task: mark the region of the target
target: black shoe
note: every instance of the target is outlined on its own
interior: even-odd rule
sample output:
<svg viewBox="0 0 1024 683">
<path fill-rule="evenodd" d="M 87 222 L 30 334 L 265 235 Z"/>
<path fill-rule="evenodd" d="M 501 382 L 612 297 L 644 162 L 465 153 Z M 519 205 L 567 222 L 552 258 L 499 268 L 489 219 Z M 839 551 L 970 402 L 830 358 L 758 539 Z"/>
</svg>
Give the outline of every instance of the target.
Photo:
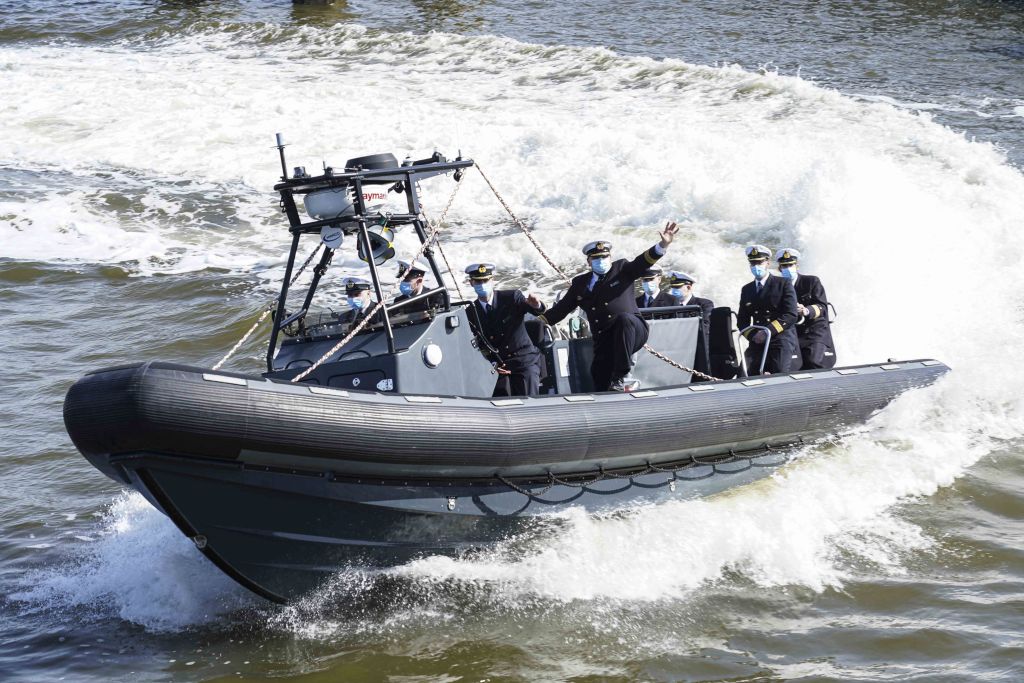
<svg viewBox="0 0 1024 683">
<path fill-rule="evenodd" d="M 625 393 L 636 391 L 640 386 L 640 380 L 637 379 L 628 374 L 614 380 L 613 380 L 609 388 L 610 391 L 627 392 Z"/>
</svg>

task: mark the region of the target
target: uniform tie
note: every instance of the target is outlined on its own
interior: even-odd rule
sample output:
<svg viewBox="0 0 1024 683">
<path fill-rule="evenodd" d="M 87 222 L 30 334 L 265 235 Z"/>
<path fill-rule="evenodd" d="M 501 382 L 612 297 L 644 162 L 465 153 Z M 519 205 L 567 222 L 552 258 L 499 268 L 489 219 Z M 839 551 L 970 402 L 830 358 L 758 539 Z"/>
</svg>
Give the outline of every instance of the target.
<svg viewBox="0 0 1024 683">
<path fill-rule="evenodd" d="M 761 293 L 763 288 L 763 284 L 760 280 L 756 280 L 756 293 L 759 297 Z"/>
</svg>

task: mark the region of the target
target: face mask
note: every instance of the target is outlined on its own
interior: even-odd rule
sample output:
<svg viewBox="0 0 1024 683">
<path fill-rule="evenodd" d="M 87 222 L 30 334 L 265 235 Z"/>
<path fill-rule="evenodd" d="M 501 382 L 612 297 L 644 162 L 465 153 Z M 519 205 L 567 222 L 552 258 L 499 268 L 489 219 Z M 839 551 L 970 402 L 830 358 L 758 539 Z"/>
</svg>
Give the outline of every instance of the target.
<svg viewBox="0 0 1024 683">
<path fill-rule="evenodd" d="M 658 288 L 653 281 L 642 281 L 642 288 L 645 293 L 650 296 L 656 296 Z"/>
<path fill-rule="evenodd" d="M 606 257 L 592 259 L 591 266 L 593 272 L 599 275 L 603 275 L 607 273 L 610 267 L 610 259 Z"/>
<path fill-rule="evenodd" d="M 492 283 L 486 282 L 488 283 L 474 283 L 473 287 L 475 291 L 479 297 L 489 298 L 493 289 Z"/>
<path fill-rule="evenodd" d="M 406 296 L 411 296 L 413 292 L 413 288 L 411 282 L 402 281 L 399 286 L 399 289 L 402 294 Z"/>
<path fill-rule="evenodd" d="M 796 268 L 789 266 L 791 267 L 781 267 L 780 272 L 783 278 L 790 280 L 795 279 L 796 275 Z"/>
<path fill-rule="evenodd" d="M 356 310 L 361 310 L 364 306 L 364 302 L 362 298 L 354 297 L 348 297 L 347 301 L 350 307 Z"/>
<path fill-rule="evenodd" d="M 685 294 L 682 288 L 672 287 L 670 291 L 671 296 L 678 298 L 682 298 Z"/>
<path fill-rule="evenodd" d="M 750 266 L 750 270 L 754 277 L 759 280 L 763 278 L 767 274 L 767 269 L 765 265 L 758 264 Z"/>
</svg>

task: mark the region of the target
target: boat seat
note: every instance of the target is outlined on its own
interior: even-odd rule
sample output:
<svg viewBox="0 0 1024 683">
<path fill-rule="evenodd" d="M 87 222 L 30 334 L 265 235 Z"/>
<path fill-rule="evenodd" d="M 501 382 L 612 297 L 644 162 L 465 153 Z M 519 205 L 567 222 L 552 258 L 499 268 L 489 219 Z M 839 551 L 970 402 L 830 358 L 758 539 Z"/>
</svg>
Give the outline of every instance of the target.
<svg viewBox="0 0 1024 683">
<path fill-rule="evenodd" d="M 732 379 L 736 377 L 739 371 L 738 357 L 732 332 L 733 328 L 733 311 L 728 307 L 717 307 L 712 310 L 710 318 L 709 343 L 709 356 L 710 374 L 720 379 Z"/>
</svg>

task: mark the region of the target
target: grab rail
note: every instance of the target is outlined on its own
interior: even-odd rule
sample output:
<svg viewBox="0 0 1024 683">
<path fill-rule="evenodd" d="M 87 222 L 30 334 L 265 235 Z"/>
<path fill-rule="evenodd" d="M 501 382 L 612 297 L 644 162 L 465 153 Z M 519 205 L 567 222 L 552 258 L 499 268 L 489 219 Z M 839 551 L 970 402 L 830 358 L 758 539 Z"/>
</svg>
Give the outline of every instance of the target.
<svg viewBox="0 0 1024 683">
<path fill-rule="evenodd" d="M 745 338 L 744 332 L 754 329 L 766 331 L 767 337 L 765 342 L 758 374 L 763 374 L 768 352 L 768 350 L 772 337 L 772 333 L 771 329 L 765 326 L 757 325 L 750 325 L 740 330 L 739 334 Z M 747 375 L 750 376 L 748 370 L 745 366 L 745 352 L 744 355 L 744 369 Z M 747 337 L 748 347 L 752 343 Z"/>
</svg>

